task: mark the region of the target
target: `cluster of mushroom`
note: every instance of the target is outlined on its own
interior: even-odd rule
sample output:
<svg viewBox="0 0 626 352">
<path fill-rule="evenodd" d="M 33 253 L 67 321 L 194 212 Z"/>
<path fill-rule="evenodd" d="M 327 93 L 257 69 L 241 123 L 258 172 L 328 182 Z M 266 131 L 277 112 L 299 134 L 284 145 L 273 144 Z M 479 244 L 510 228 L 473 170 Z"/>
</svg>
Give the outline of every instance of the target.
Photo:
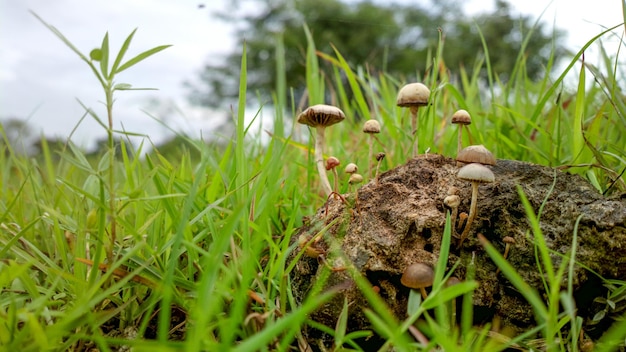
<svg viewBox="0 0 626 352">
<path fill-rule="evenodd" d="M 458 246 L 460 247 L 468 235 L 477 212 L 478 184 L 494 182 L 494 175 L 486 165 L 495 165 L 496 161 L 493 155 L 483 145 L 475 145 L 462 149 L 462 127 L 471 124 L 471 117 L 467 111 L 460 109 L 452 117 L 451 123 L 459 125 L 457 146 L 458 150 L 456 162 L 467 164 L 460 168 L 457 175 L 459 179 L 471 182 L 472 188 L 472 196 L 469 214 L 461 235 Z M 333 156 L 324 161 L 325 128 L 345 120 L 345 115 L 341 109 L 330 105 L 318 104 L 309 107 L 298 116 L 298 122 L 316 128 L 316 135 L 314 155 L 324 193 L 328 196 L 338 192 L 338 179 L 337 168 L 341 162 Z M 419 107 L 427 105 L 430 97 L 430 91 L 423 83 L 410 83 L 400 89 L 397 98 L 397 106 L 410 108 L 412 132 L 414 136 L 413 151 L 414 156 L 418 153 L 418 139 L 417 135 Z M 363 132 L 369 134 L 368 175 L 372 179 L 373 146 L 376 133 L 380 133 L 380 124 L 373 118 L 364 123 Z M 443 203 L 452 210 L 451 216 L 454 230 L 460 199 L 456 192 L 449 192 Z M 350 163 L 346 168 L 346 173 L 350 174 L 349 184 L 362 182 L 363 178 L 357 171 L 356 165 Z M 375 178 L 378 182 L 378 171 L 385 154 L 379 152 L 376 157 L 377 162 Z M 332 171 L 334 175 L 334 187 L 331 187 L 326 171 Z"/>
<path fill-rule="evenodd" d="M 332 156 L 324 161 L 325 133 L 325 128 L 345 120 L 345 115 L 342 110 L 334 106 L 323 104 L 318 104 L 309 107 L 298 115 L 298 122 L 307 125 L 316 129 L 315 147 L 314 154 L 315 161 L 321 182 L 322 188 L 326 196 L 338 193 L 338 180 L 337 167 L 341 164 L 337 158 Z M 373 153 L 374 135 L 380 133 L 380 125 L 378 121 L 371 119 L 366 121 L 363 128 L 363 132 L 370 135 L 369 144 L 369 159 L 370 163 L 374 158 Z M 353 163 L 346 165 L 345 172 L 350 175 L 348 183 L 351 185 L 362 182 L 363 176 L 357 173 L 357 166 Z M 378 153 L 376 156 L 377 163 L 376 170 L 376 180 L 379 172 L 380 164 L 385 157 L 385 153 Z M 334 187 L 331 187 L 326 171 L 332 171 L 334 175 Z M 369 163 L 368 176 L 372 179 L 372 165 Z"/>
<path fill-rule="evenodd" d="M 325 128 L 340 122 L 346 118 L 342 110 L 334 106 L 323 104 L 318 104 L 309 107 L 299 114 L 297 120 L 300 124 L 304 124 L 316 129 L 316 134 L 314 156 L 317 169 L 320 176 L 322 188 L 327 197 L 337 192 L 337 177 L 336 168 L 339 164 L 338 159 L 324 161 Z M 418 139 L 417 135 L 419 107 L 427 105 L 430 97 L 430 91 L 423 83 L 410 83 L 401 88 L 397 97 L 397 106 L 410 108 L 412 132 L 414 137 L 413 152 L 414 156 L 418 154 Z M 368 170 L 368 177 L 372 179 L 373 146 L 376 134 L 380 133 L 381 128 L 379 122 L 373 118 L 364 122 L 363 132 L 369 135 Z M 377 162 L 375 180 L 378 181 L 378 171 L 386 153 L 378 153 L 375 158 Z M 335 187 L 331 187 L 326 171 L 332 171 L 335 176 Z M 361 182 L 362 176 L 355 173 L 351 175 L 350 184 Z"/>
</svg>

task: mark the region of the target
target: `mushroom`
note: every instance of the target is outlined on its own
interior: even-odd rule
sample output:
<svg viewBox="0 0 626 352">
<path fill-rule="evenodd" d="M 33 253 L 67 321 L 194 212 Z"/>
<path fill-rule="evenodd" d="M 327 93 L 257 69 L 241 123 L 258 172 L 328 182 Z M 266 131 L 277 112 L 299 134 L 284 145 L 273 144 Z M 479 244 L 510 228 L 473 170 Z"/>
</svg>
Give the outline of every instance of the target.
<svg viewBox="0 0 626 352">
<path fill-rule="evenodd" d="M 350 177 L 348 182 L 350 183 L 348 184 L 354 184 L 359 183 L 363 181 L 363 176 L 357 173 L 352 173 Z"/>
<path fill-rule="evenodd" d="M 373 144 L 374 134 L 380 133 L 380 125 L 378 121 L 373 119 L 365 121 L 363 128 L 363 132 L 370 135 L 369 142 L 368 165 L 368 176 L 371 180 L 372 174 L 372 170 L 373 148 Z"/>
<path fill-rule="evenodd" d="M 355 184 L 360 183 L 364 180 L 362 175 L 355 172 L 351 174 L 348 182 L 350 186 L 351 185 Z M 359 210 L 358 195 L 358 189 L 356 189 L 355 192 L 355 205 L 357 209 L 357 211 Z"/>
<path fill-rule="evenodd" d="M 417 134 L 418 126 L 418 107 L 427 105 L 430 95 L 430 90 L 423 83 L 411 83 L 402 87 L 398 93 L 397 100 L 397 106 L 402 107 L 407 107 L 410 109 L 411 117 L 411 122 L 412 132 L 414 136 L 413 155 L 415 157 L 418 153 L 418 138 Z"/>
<path fill-rule="evenodd" d="M 455 226 L 456 218 L 458 214 L 458 208 L 460 204 L 460 198 L 459 196 L 455 194 L 451 194 L 451 195 L 446 196 L 443 201 L 445 206 L 451 209 L 451 228 L 453 233 L 456 233 Z"/>
<path fill-rule="evenodd" d="M 345 114 L 338 108 L 333 106 L 322 104 L 318 104 L 309 107 L 301 113 L 299 115 L 297 119 L 299 123 L 307 125 L 316 129 L 315 156 L 315 160 L 319 174 L 321 179 L 322 187 L 327 197 L 332 191 L 328 178 L 326 174 L 323 155 L 325 142 L 325 128 L 341 121 L 345 119 Z"/>
<path fill-rule="evenodd" d="M 505 249 L 503 254 L 503 258 L 506 259 L 509 253 L 510 249 L 511 246 L 516 243 L 515 239 L 513 237 L 509 236 L 506 236 L 502 239 L 505 244 Z M 498 267 L 496 271 L 496 275 L 500 272 L 500 268 Z"/>
<path fill-rule="evenodd" d="M 459 215 L 459 221 L 457 225 L 457 230 L 460 231 L 463 229 L 464 225 L 465 224 L 468 217 L 468 214 L 465 212 L 461 212 Z"/>
<path fill-rule="evenodd" d="M 458 248 L 460 248 L 464 240 L 469 233 L 473 221 L 476 216 L 478 185 L 481 183 L 492 183 L 495 179 L 493 172 L 488 168 L 478 163 L 472 163 L 462 167 L 457 174 L 457 178 L 463 180 L 471 182 L 472 188 L 472 195 L 469 215 L 464 229 L 460 238 Z"/>
<path fill-rule="evenodd" d="M 383 159 L 384 159 L 386 155 L 384 152 L 381 152 L 376 155 L 377 164 L 376 169 L 375 179 L 375 183 L 378 184 L 379 182 L 379 169 Z"/>
<path fill-rule="evenodd" d="M 333 192 L 337 193 L 338 191 L 338 177 L 337 168 L 340 164 L 340 162 L 337 157 L 332 156 L 327 159 L 326 158 L 325 169 L 328 171 L 332 170 L 334 177 L 334 183 Z"/>
<path fill-rule="evenodd" d="M 401 283 L 405 286 L 412 289 L 419 289 L 423 298 L 426 299 L 427 297 L 426 287 L 430 287 L 433 283 L 434 279 L 434 272 L 432 268 L 428 265 L 424 263 L 415 263 L 408 266 L 404 271 L 401 277 Z"/>
<path fill-rule="evenodd" d="M 467 164 L 472 163 L 477 163 L 485 165 L 496 165 L 496 160 L 493 154 L 483 145 L 472 145 L 462 149 L 462 150 L 458 152 L 456 160 Z"/>
<path fill-rule="evenodd" d="M 504 244 L 505 242 L 505 250 L 503 255 L 504 259 L 506 259 L 509 253 L 511 245 L 515 244 L 516 242 L 514 238 L 510 236 L 506 236 L 503 239 Z"/>
<path fill-rule="evenodd" d="M 451 121 L 452 124 L 459 124 L 458 131 L 458 142 L 457 155 L 462 149 L 462 129 L 464 125 L 466 126 L 471 124 L 471 119 L 470 115 L 466 110 L 460 109 L 453 114 Z"/>
<path fill-rule="evenodd" d="M 358 171 L 358 167 L 357 165 L 353 163 L 348 163 L 350 164 L 347 164 L 344 170 L 346 174 L 347 173 L 350 174 L 350 175 L 355 173 Z"/>
</svg>

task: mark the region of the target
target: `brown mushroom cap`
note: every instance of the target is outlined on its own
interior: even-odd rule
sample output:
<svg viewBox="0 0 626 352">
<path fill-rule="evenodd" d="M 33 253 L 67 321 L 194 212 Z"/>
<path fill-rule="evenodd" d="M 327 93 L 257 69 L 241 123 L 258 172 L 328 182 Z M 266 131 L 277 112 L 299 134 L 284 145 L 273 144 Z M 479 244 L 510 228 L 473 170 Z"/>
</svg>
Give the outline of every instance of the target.
<svg viewBox="0 0 626 352">
<path fill-rule="evenodd" d="M 380 127 L 379 121 L 372 119 L 365 121 L 363 128 L 363 132 L 366 133 L 380 133 L 381 128 Z"/>
<path fill-rule="evenodd" d="M 433 284 L 434 276 L 434 272 L 432 268 L 428 265 L 424 263 L 415 263 L 410 265 L 405 269 L 401 278 L 401 283 L 405 286 L 410 288 L 417 289 L 428 287 Z"/>
<path fill-rule="evenodd" d="M 460 109 L 453 114 L 451 121 L 452 124 L 458 124 L 467 125 L 471 124 L 471 119 L 470 115 L 466 110 L 462 109 Z"/>
<path fill-rule="evenodd" d="M 331 170 L 336 167 L 340 165 L 340 162 L 337 157 L 331 156 L 326 159 L 325 167 L 327 171 Z"/>
<path fill-rule="evenodd" d="M 516 242 L 514 238 L 510 236 L 507 236 L 503 237 L 503 242 L 509 244 L 515 244 Z"/>
<path fill-rule="evenodd" d="M 478 163 L 486 165 L 496 165 L 496 160 L 493 154 L 486 148 L 482 145 L 473 145 L 462 149 L 458 154 L 456 160 L 461 162 L 468 163 Z"/>
<path fill-rule="evenodd" d="M 322 104 L 318 104 L 309 107 L 299 114 L 297 119 L 299 123 L 311 126 L 312 127 L 322 126 L 326 127 L 338 123 L 345 119 L 345 115 L 342 110 L 334 106 Z"/>
<path fill-rule="evenodd" d="M 460 169 L 457 174 L 457 178 L 468 181 L 480 183 L 490 183 L 495 181 L 495 177 L 492 171 L 488 168 L 478 163 L 472 163 L 464 166 Z"/>
<path fill-rule="evenodd" d="M 430 95 L 430 90 L 424 84 L 420 83 L 411 83 L 402 87 L 398 93 L 397 100 L 397 106 L 401 107 L 422 106 L 427 105 Z"/>
</svg>

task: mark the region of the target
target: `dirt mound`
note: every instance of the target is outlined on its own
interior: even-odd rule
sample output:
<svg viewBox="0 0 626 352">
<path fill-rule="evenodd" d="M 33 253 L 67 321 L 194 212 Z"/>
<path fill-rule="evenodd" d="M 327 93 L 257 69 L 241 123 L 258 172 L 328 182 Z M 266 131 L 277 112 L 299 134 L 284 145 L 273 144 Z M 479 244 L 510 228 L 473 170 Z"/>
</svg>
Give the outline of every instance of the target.
<svg viewBox="0 0 626 352">
<path fill-rule="evenodd" d="M 350 303 L 350 330 L 367 328 L 370 324 L 361 311 L 369 305 L 343 269 L 343 259 L 332 255 L 334 246 L 340 249 L 348 260 L 380 290 L 380 295 L 398 318 L 405 318 L 409 290 L 399 283 L 404 268 L 413 263 L 423 262 L 434 266 L 438 260 L 447 209 L 442 201 L 455 186 L 461 199 L 459 213 L 470 213 L 471 183 L 456 179 L 458 168 L 454 160 L 438 155 L 421 155 L 407 163 L 380 175 L 379 182 L 373 181 L 363 186 L 355 194 L 345 195 L 345 202 L 333 196 L 300 230 L 294 238 L 302 244 L 312 239 L 309 256 L 303 256 L 292 274 L 293 288 L 296 298 L 303 299 L 317 280 L 323 266 L 334 268 L 323 287 L 341 287 L 341 293 L 315 313 L 312 318 L 333 327 L 347 297 Z M 576 221 L 579 216 L 577 261 L 603 277 L 626 280 L 626 196 L 605 198 L 581 177 L 550 168 L 512 160 L 499 160 L 492 168 L 496 182 L 479 186 L 478 210 L 469 235 L 459 250 L 453 242 L 448 262 L 448 270 L 458 261 L 454 276 L 463 279 L 470 260 L 474 254 L 477 271 L 475 278 L 479 285 L 474 294 L 475 318 L 477 323 L 488 322 L 497 315 L 506 326 L 522 330 L 534 324 L 531 307 L 494 265 L 475 237 L 480 232 L 503 253 L 505 248 L 504 237 L 512 237 L 515 241 L 508 254 L 508 259 L 528 284 L 544 293 L 542 278 L 538 269 L 529 225 L 517 191 L 517 185 L 521 186 L 536 212 L 542 206 L 540 220 L 541 228 L 550 249 L 563 255 L 570 250 Z M 598 307 L 591 304 L 594 298 L 606 292 L 597 276 L 577 264 L 573 274 L 575 295 L 581 317 L 593 316 Z M 563 257 L 553 253 L 550 258 L 558 265 Z M 326 227 L 322 236 L 313 237 Z"/>
</svg>

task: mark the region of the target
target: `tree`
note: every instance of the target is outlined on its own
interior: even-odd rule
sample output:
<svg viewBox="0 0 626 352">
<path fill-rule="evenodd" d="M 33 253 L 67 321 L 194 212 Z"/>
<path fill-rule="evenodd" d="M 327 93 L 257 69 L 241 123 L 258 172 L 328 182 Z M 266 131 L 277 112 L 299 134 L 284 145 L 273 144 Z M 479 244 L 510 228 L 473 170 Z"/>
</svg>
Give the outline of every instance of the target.
<svg viewBox="0 0 626 352">
<path fill-rule="evenodd" d="M 426 59 L 429 51 L 433 52 L 438 44 L 440 29 L 445 36 L 444 59 L 449 67 L 456 68 L 462 64 L 471 69 L 474 60 L 482 54 L 482 44 L 476 26 L 480 27 L 486 42 L 492 53 L 498 53 L 490 57 L 495 72 L 505 78 L 512 70 L 525 35 L 529 33 L 533 23 L 529 16 L 514 17 L 508 4 L 503 0 L 496 0 L 496 12 L 478 16 L 476 22 L 463 16 L 457 0 L 435 1 L 425 8 L 417 5 L 381 4 L 365 1 L 347 3 L 339 0 L 256 0 L 261 7 L 259 12 L 242 16 L 221 14 L 221 18 L 237 25 L 238 49 L 246 43 L 248 66 L 248 88 L 267 102 L 276 82 L 276 66 L 274 58 L 276 40 L 281 34 L 285 47 L 285 65 L 287 86 L 301 94 L 304 86 L 305 69 L 306 37 L 303 29 L 304 23 L 310 28 L 317 50 L 333 56 L 333 44 L 345 58 L 354 65 L 365 65 L 374 70 L 382 70 L 406 79 L 418 79 L 417 72 L 424 72 L 430 67 Z M 218 62 L 207 63 L 201 74 L 202 85 L 192 87 L 192 100 L 198 104 L 216 107 L 237 98 L 241 52 L 237 49 Z M 528 75 L 532 78 L 542 76 L 542 65 L 551 51 L 549 46 L 553 41 L 552 35 L 544 33 L 544 25 L 539 23 L 525 51 Z"/>
</svg>

